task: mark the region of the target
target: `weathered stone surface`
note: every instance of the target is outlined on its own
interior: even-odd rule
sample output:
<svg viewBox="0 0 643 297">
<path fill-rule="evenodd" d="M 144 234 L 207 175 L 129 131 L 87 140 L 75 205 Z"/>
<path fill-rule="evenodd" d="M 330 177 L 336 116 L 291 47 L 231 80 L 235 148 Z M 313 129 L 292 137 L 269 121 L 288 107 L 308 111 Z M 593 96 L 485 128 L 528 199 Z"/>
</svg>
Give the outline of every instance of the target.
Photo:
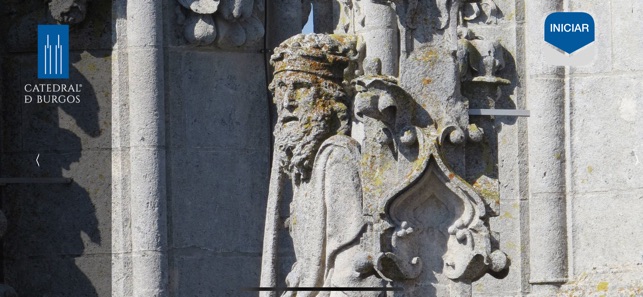
<svg viewBox="0 0 643 297">
<path fill-rule="evenodd" d="M 197 249 L 188 249 L 184 250 L 176 250 L 176 255 L 171 286 L 173 291 L 176 292 L 176 296 L 195 297 L 224 296 L 235 296 L 244 297 L 257 296 L 257 292 L 245 291 L 244 288 L 256 287 L 259 277 L 259 268 L 261 261 L 259 255 L 234 254 L 221 254 L 210 251 Z"/>
<path fill-rule="evenodd" d="M 268 180 L 268 171 L 256 172 L 256 166 L 268 166 L 267 154 L 266 150 L 243 152 L 233 150 L 214 152 L 195 149 L 175 149 L 172 158 L 173 179 L 171 196 L 171 203 L 174 230 L 172 244 L 174 248 L 196 247 L 219 252 L 258 253 L 261 249 L 261 235 L 264 227 L 257 218 L 262 217 L 265 204 L 265 184 Z M 241 177 L 252 172 L 261 175 L 250 181 Z M 195 218 L 208 222 L 208 224 L 193 225 Z M 222 176 L 218 179 L 213 181 L 212 176 Z M 215 167 L 208 165 L 209 163 L 219 164 Z M 211 191 L 203 190 L 207 186 Z M 226 237 L 225 241 L 219 240 Z"/>
<path fill-rule="evenodd" d="M 643 291 L 643 283 L 640 277 L 643 273 L 640 264 L 628 264 L 624 265 L 619 265 L 615 267 L 608 267 L 592 268 L 591 270 L 580 273 L 576 279 L 563 286 L 560 291 L 559 295 L 576 297 L 585 296 L 635 296 L 640 295 Z"/>
<path fill-rule="evenodd" d="M 175 51 L 172 56 L 175 56 L 168 69 L 178 77 L 171 81 L 170 103 L 172 107 L 170 129 L 171 143 L 173 147 L 225 150 L 243 149 L 266 150 L 265 159 L 268 155 L 270 123 L 268 117 L 267 104 L 264 73 L 259 72 L 252 76 L 248 76 L 248 69 L 262 62 L 262 56 L 255 53 L 218 53 L 220 58 L 213 59 L 211 53 Z M 253 137 L 247 137 L 252 130 L 259 135 Z M 207 73 L 210 78 L 209 80 L 202 79 L 201 75 Z M 247 83 L 242 83 L 242 78 Z M 239 65 L 247 65 L 247 68 Z"/>
<path fill-rule="evenodd" d="M 573 149 L 572 173 L 574 177 L 573 190 L 580 193 L 586 193 L 600 191 L 616 193 L 621 190 L 641 189 L 640 177 L 643 173 L 641 151 L 643 151 L 643 131 L 640 114 L 643 106 L 638 94 L 642 85 L 640 76 L 616 76 L 607 78 L 602 76 L 573 78 L 571 83 L 572 97 L 572 110 L 571 121 L 572 133 L 571 144 Z M 609 133 L 610 129 L 618 129 L 619 136 L 629 141 L 612 141 Z M 612 97 L 612 90 L 619 90 L 617 96 Z M 604 100 L 611 97 L 609 105 Z"/>
<path fill-rule="evenodd" d="M 257 294 L 239 291 L 241 288 L 256 286 L 258 281 L 261 244 L 269 168 L 271 123 L 269 116 L 265 74 L 262 68 L 263 57 L 260 53 L 208 52 L 177 48 L 170 48 L 167 53 L 171 58 L 165 68 L 172 78 L 168 82 L 168 165 L 170 169 L 169 190 L 169 214 L 171 222 L 171 232 L 169 265 L 175 273 L 170 274 L 170 285 L 173 291 L 182 296 L 217 296 L 217 291 L 224 295 L 239 296 Z M 245 268 L 229 270 L 238 262 Z M 195 225 L 196 220 L 204 223 Z"/>
<path fill-rule="evenodd" d="M 614 0 L 611 7 L 612 31 L 605 35 L 612 35 L 612 48 L 613 66 L 615 70 L 634 71 L 638 71 L 643 70 L 643 55 L 638 53 L 639 45 L 643 44 L 643 35 L 638 33 L 634 34 L 628 34 L 630 28 L 641 28 L 643 21 L 638 16 L 643 14 L 643 3 L 623 0 Z M 601 53 L 600 56 L 607 56 Z"/>
<path fill-rule="evenodd" d="M 15 272 L 6 276 L 6 282 L 11 284 L 20 296 L 38 296 L 55 295 L 64 296 L 70 293 L 86 296 L 109 296 L 111 292 L 111 255 L 104 255 L 78 257 L 68 256 L 38 257 L 30 259 L 22 259 L 18 261 L 8 258 L 5 265 L 13 267 Z M 34 277 L 24 277 L 29 274 Z"/>
<path fill-rule="evenodd" d="M 643 259 L 639 248 L 643 240 L 628 226 L 637 226 L 643 224 L 643 219 L 638 215 L 643 209 L 639 201 L 643 198 L 643 190 L 637 189 L 635 190 L 627 190 L 616 193 L 592 193 L 574 194 L 573 199 L 574 233 L 572 242 L 574 246 L 573 261 L 575 276 L 579 276 L 583 273 L 587 273 L 597 268 L 613 268 L 626 267 L 634 263 L 640 263 Z M 621 228 L 614 228 L 610 221 L 609 213 L 615 214 L 618 218 L 618 223 Z"/>
</svg>

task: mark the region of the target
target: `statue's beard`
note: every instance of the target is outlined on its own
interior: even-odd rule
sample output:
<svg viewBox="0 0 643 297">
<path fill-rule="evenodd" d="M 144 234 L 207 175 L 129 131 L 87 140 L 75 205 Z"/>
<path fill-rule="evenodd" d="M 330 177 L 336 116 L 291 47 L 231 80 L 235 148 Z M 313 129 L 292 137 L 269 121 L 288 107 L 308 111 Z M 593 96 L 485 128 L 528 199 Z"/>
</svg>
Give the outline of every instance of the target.
<svg viewBox="0 0 643 297">
<path fill-rule="evenodd" d="M 315 156 L 322 142 L 331 136 L 327 122 L 323 118 L 315 118 L 311 119 L 309 124 L 298 121 L 289 122 L 285 124 L 279 123 L 275 129 L 275 149 L 277 150 L 281 168 L 286 173 L 297 183 L 304 181 L 309 179 L 312 169 Z"/>
</svg>

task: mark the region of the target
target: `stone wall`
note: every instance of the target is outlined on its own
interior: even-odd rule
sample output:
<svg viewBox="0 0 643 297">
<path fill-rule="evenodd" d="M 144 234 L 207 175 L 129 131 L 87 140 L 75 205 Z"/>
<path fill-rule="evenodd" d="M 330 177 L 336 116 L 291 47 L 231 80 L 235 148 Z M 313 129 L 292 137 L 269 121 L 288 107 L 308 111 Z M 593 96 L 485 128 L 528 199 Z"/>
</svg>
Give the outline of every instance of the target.
<svg viewBox="0 0 643 297">
<path fill-rule="evenodd" d="M 566 144 L 568 162 L 566 170 L 568 229 L 570 290 L 582 295 L 601 294 L 608 296 L 620 294 L 643 295 L 643 284 L 640 279 L 643 274 L 643 237 L 630 227 L 643 225 L 643 160 L 641 154 L 643 147 L 643 121 L 641 115 L 643 104 L 639 94 L 643 88 L 643 53 L 640 49 L 643 44 L 643 21 L 638 17 L 643 11 L 643 3 L 635 1 L 612 0 L 608 1 L 570 1 L 567 9 L 574 11 L 585 11 L 595 16 L 598 54 L 594 63 L 581 67 L 566 68 L 565 100 L 566 106 Z"/>
<path fill-rule="evenodd" d="M 115 231 L 114 247 L 122 254 L 115 257 L 114 295 L 123 296 L 142 294 L 167 294 L 173 296 L 238 296 L 244 294 L 240 289 L 259 285 L 263 227 L 270 166 L 272 121 L 270 116 L 271 102 L 267 90 L 266 61 L 270 54 L 264 47 L 272 48 L 284 39 L 301 31 L 296 23 L 301 20 L 301 11 L 282 3 L 265 6 L 272 14 L 267 26 L 283 28 L 269 33 L 266 40 L 260 38 L 239 46 L 231 46 L 228 39 L 210 39 L 208 44 L 192 43 L 186 32 L 199 29 L 186 29 L 195 13 L 175 0 L 166 0 L 161 3 L 136 5 L 118 0 L 115 6 L 115 71 L 119 77 L 113 88 L 116 160 L 113 166 L 115 174 L 115 224 L 124 228 Z M 134 121 L 143 110 L 132 105 L 137 91 L 156 98 L 159 112 L 150 120 L 163 127 L 157 131 L 155 144 L 141 144 L 154 152 L 162 166 L 154 173 L 134 163 L 139 162 L 134 155 L 137 127 Z M 161 189 L 156 196 L 136 190 L 136 176 L 165 175 L 161 180 L 155 180 Z M 138 72 L 155 67 L 159 69 L 151 79 L 142 81 L 131 78 L 141 76 Z M 137 25 L 131 21 L 144 11 L 156 17 Z M 137 207 L 145 207 L 145 202 L 157 205 L 147 214 L 138 214 L 131 211 Z M 146 259 L 147 247 L 151 243 L 161 262 Z M 149 225 L 137 218 L 150 215 L 159 220 L 157 225 Z M 160 240 L 143 242 L 141 238 L 150 234 L 160 234 Z M 255 14 L 264 27 L 265 17 L 255 9 Z M 150 66 L 131 65 L 151 62 Z M 147 158 L 146 166 L 156 161 Z M 163 287 L 162 293 L 155 291 L 159 286 Z M 137 230 L 137 236 L 127 230 Z M 145 282 L 151 276 L 155 282 Z"/>
<path fill-rule="evenodd" d="M 190 296 L 237 295 L 240 288 L 255 286 L 258 282 L 258 270 L 262 244 L 263 220 L 269 175 L 271 122 L 269 114 L 262 44 L 237 50 L 191 47 L 185 44 L 182 36 L 168 35 L 166 54 L 166 78 L 168 165 L 168 213 L 170 286 L 175 296 Z M 167 16 L 166 32 L 172 32 L 178 1 L 169 1 L 165 12 Z"/>
<path fill-rule="evenodd" d="M 272 122 L 270 117 L 271 99 L 267 94 L 266 59 L 263 40 L 237 48 L 227 49 L 214 45 L 197 47 L 188 45 L 181 34 L 175 34 L 181 26 L 175 22 L 178 13 L 188 14 L 176 1 L 167 1 L 164 11 L 166 18 L 165 29 L 168 47 L 165 52 L 166 76 L 168 171 L 168 211 L 170 288 L 173 296 L 241 296 L 241 288 L 258 286 L 266 201 L 270 167 Z M 270 49 L 282 41 L 280 35 L 292 36 L 302 30 L 295 25 L 287 29 L 276 30 L 268 36 Z M 270 6 L 273 10 L 270 21 L 287 21 L 292 17 Z M 301 20 L 297 11 L 285 10 Z"/>
<path fill-rule="evenodd" d="M 643 224 L 640 214 L 643 209 L 641 187 L 640 147 L 643 140 L 639 111 L 642 100 L 635 98 L 642 87 L 640 66 L 643 54 L 632 47 L 643 44 L 641 22 L 635 17 L 643 8 L 638 2 L 616 1 L 549 1 L 526 3 L 516 1 L 515 14 L 501 1 L 495 1 L 508 18 L 515 17 L 515 33 L 504 33 L 504 43 L 512 54 L 511 45 L 515 38 L 517 69 L 520 79 L 515 102 L 517 106 L 530 109 L 531 117 L 527 120 L 518 120 L 517 134 L 506 139 L 503 135 L 508 128 L 503 123 L 499 138 L 499 163 L 501 187 L 501 215 L 492 221 L 492 228 L 500 232 L 500 244 L 513 260 L 508 276 L 500 281 L 487 276 L 474 284 L 474 296 L 507 296 L 531 294 L 542 296 L 561 294 L 565 296 L 636 296 L 641 294 L 642 257 L 640 248 L 641 240 L 629 227 Z M 597 57 L 591 64 L 580 67 L 553 67 L 545 64 L 542 55 L 543 40 L 541 26 L 545 16 L 554 11 L 584 11 L 594 16 L 596 23 L 596 39 Z M 502 156 L 502 151 L 510 152 L 517 149 L 515 153 Z M 511 166 L 502 164 L 519 164 L 513 171 Z"/>
</svg>

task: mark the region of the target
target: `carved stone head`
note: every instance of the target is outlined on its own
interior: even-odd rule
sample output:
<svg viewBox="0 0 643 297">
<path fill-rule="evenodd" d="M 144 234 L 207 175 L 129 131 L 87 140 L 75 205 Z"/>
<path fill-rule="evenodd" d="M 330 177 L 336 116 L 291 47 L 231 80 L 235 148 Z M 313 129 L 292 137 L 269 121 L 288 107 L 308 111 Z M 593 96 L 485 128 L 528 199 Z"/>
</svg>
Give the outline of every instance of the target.
<svg viewBox="0 0 643 297">
<path fill-rule="evenodd" d="M 80 23 L 84 20 L 86 15 L 87 9 L 87 2 L 90 0 L 46 0 L 48 3 L 50 16 L 59 23 L 72 25 Z"/>
<path fill-rule="evenodd" d="M 277 106 L 278 119 L 275 129 L 275 150 L 279 151 L 282 169 L 298 182 L 309 178 L 316 152 L 324 140 L 335 134 L 349 134 L 349 99 L 342 85 L 344 71 L 349 64 L 351 55 L 354 51 L 354 42 L 346 37 L 334 35 L 310 34 L 306 35 L 300 34 L 288 39 L 275 49 L 275 53 L 271 58 L 271 63 L 275 68 L 273 80 L 269 87 L 274 95 L 274 102 Z"/>
</svg>

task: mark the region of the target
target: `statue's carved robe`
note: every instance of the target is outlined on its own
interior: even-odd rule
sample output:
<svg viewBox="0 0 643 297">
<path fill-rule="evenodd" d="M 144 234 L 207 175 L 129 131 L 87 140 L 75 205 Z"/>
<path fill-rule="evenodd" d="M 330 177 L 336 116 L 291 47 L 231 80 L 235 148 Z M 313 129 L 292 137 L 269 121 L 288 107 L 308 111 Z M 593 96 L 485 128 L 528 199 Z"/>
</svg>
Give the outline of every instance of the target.
<svg viewBox="0 0 643 297">
<path fill-rule="evenodd" d="M 287 286 L 292 287 L 363 287 L 383 286 L 381 280 L 372 276 L 362 279 L 354 268 L 354 262 L 358 254 L 362 253 L 359 244 L 360 237 L 366 231 L 367 225 L 362 212 L 362 193 L 359 164 L 360 156 L 358 143 L 348 136 L 336 135 L 326 140 L 321 146 L 315 158 L 310 180 L 294 187 L 294 197 L 291 206 L 290 231 L 293 239 L 297 261 L 287 278 Z M 288 292 L 283 296 L 344 296 L 343 293 L 317 292 L 305 292 Z M 352 292 L 351 296 L 379 296 L 378 292 Z"/>
</svg>

